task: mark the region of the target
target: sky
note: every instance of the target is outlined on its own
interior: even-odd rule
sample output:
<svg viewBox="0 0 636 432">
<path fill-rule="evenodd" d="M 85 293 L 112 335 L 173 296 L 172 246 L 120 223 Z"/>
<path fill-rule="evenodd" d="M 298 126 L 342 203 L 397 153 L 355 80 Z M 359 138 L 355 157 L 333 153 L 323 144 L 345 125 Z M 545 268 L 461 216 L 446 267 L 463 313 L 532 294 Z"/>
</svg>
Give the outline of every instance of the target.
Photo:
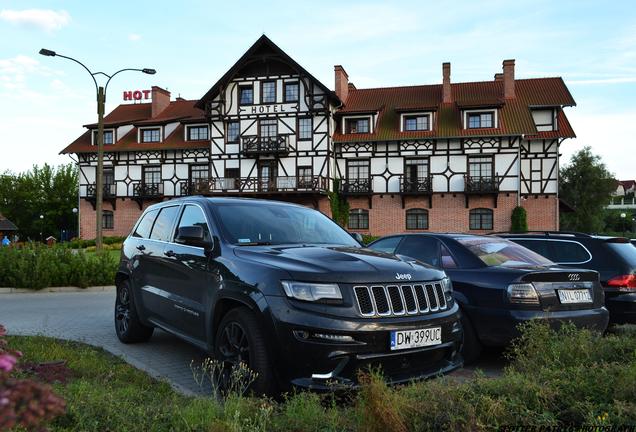
<svg viewBox="0 0 636 432">
<path fill-rule="evenodd" d="M 82 125 L 97 122 L 94 86 L 88 74 L 78 65 L 58 57 L 45 57 L 37 54 L 42 47 L 79 59 L 93 71 L 113 72 L 125 67 L 157 69 L 155 76 L 132 72 L 121 73 L 108 85 L 107 112 L 123 102 L 123 91 L 161 86 L 186 99 L 199 99 L 263 32 L 328 87 L 333 88 L 333 65 L 342 64 L 357 88 L 441 83 L 441 62 L 451 61 L 453 82 L 491 80 L 504 59 L 516 58 L 516 78 L 562 76 L 578 104 L 565 110 L 578 138 L 566 140 L 561 147 L 563 163 L 576 151 L 589 144 L 619 179 L 636 179 L 636 1 L 608 1 L 498 0 L 445 2 L 424 0 L 395 2 L 342 0 L 298 1 L 117 1 L 0 1 L 0 170 L 23 171 L 35 164 L 57 164 L 70 162 L 69 157 L 57 154 L 84 131 Z"/>
</svg>

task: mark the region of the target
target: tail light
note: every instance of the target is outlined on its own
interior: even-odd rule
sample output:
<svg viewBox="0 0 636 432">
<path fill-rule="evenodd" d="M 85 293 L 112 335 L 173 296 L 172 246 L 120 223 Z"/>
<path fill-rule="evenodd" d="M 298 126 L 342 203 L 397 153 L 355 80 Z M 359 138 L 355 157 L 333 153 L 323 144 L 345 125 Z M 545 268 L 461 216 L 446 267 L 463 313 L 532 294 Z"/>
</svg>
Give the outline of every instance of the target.
<svg viewBox="0 0 636 432">
<path fill-rule="evenodd" d="M 636 290 L 636 275 L 632 274 L 627 275 L 620 275 L 612 278 L 607 281 L 606 286 L 612 288 L 614 288 L 620 291 L 632 291 Z"/>
</svg>

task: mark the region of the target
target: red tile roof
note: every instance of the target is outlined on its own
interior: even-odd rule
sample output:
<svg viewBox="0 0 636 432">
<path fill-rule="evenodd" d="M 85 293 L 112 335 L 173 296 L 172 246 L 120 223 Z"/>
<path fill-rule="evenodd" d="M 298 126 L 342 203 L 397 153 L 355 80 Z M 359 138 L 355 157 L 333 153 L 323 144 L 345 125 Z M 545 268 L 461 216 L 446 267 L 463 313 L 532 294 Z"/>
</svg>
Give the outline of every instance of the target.
<svg viewBox="0 0 636 432">
<path fill-rule="evenodd" d="M 136 125 L 131 131 L 119 138 L 115 144 L 104 146 L 106 152 L 134 151 L 169 149 L 181 149 L 204 148 L 209 147 L 209 141 L 185 141 L 184 136 L 184 128 L 183 123 L 205 122 L 204 111 L 194 107 L 196 100 L 178 100 L 170 102 L 170 105 L 155 117 L 151 117 L 151 103 L 133 104 L 121 104 L 104 118 L 105 127 L 115 127 L 128 124 Z M 137 143 L 137 126 L 162 125 L 175 122 L 180 123 L 174 131 L 161 142 L 157 143 Z M 97 147 L 91 144 L 91 132 L 96 128 L 98 124 L 89 124 L 84 127 L 90 128 L 64 149 L 60 153 L 76 153 L 95 152 Z"/>
<path fill-rule="evenodd" d="M 543 138 L 558 137 L 575 137 L 574 133 L 564 114 L 560 111 L 558 115 L 559 130 L 550 132 L 537 132 L 530 109 L 534 107 L 573 106 L 575 102 L 561 78 L 515 79 L 516 95 L 515 99 L 503 99 L 503 81 L 473 82 L 451 84 L 453 103 L 442 104 L 442 84 L 413 86 L 361 89 L 351 88 L 345 106 L 338 111 L 339 115 L 373 111 L 379 112 L 374 133 L 364 134 L 343 134 L 337 129 L 334 135 L 334 142 L 347 142 L 397 140 L 413 138 L 442 138 L 476 136 L 503 136 L 524 134 Z M 499 127 L 484 129 L 463 129 L 462 124 L 462 109 L 477 108 L 499 107 Z M 407 132 L 400 132 L 400 112 L 409 111 L 437 111 L 436 120 L 431 131 Z"/>
</svg>

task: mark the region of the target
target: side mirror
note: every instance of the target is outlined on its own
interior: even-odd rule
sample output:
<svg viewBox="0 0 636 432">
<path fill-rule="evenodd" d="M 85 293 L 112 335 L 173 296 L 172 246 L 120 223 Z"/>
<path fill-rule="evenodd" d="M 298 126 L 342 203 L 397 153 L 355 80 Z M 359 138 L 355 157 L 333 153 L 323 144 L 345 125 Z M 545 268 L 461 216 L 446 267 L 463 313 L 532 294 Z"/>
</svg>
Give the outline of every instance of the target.
<svg viewBox="0 0 636 432">
<path fill-rule="evenodd" d="M 351 236 L 362 245 L 364 245 L 363 236 L 359 233 L 350 233 Z"/>
<path fill-rule="evenodd" d="M 205 233 L 203 227 L 194 225 L 196 226 L 186 226 L 178 228 L 176 239 L 175 237 L 175 242 L 181 244 L 192 246 L 201 247 L 207 250 L 213 249 L 213 242 L 206 239 Z"/>
</svg>

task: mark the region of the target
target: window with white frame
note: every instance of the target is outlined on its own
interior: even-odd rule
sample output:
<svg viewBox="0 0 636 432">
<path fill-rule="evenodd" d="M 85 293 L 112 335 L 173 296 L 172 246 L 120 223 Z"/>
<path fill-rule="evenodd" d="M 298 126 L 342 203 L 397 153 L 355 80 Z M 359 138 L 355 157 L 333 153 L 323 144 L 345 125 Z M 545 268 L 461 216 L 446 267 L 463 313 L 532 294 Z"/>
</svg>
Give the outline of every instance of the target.
<svg viewBox="0 0 636 432">
<path fill-rule="evenodd" d="M 430 115 L 426 114 L 413 114 L 411 115 L 403 115 L 403 131 L 426 131 L 430 130 Z"/>
<path fill-rule="evenodd" d="M 141 142 L 144 143 L 149 143 L 160 142 L 161 137 L 160 128 L 150 128 L 148 129 L 142 129 L 141 132 Z"/>
<path fill-rule="evenodd" d="M 238 121 L 230 121 L 227 123 L 226 142 L 229 143 L 236 143 L 239 141 L 240 131 L 240 122 Z"/>
<path fill-rule="evenodd" d="M 253 85 L 240 85 L 239 88 L 239 105 L 252 105 L 254 101 L 254 94 Z"/>
<path fill-rule="evenodd" d="M 345 118 L 345 133 L 351 134 L 364 133 L 370 133 L 370 117 L 365 117 L 363 118 Z"/>
<path fill-rule="evenodd" d="M 532 114 L 535 124 L 537 131 L 551 131 L 556 130 L 556 120 L 554 110 L 550 109 L 532 109 Z"/>
<path fill-rule="evenodd" d="M 492 128 L 496 127 L 495 123 L 496 123 L 495 113 L 494 109 L 489 111 L 476 111 L 466 112 L 466 121 L 465 119 L 467 129 L 486 128 Z"/>
<path fill-rule="evenodd" d="M 302 117 L 298 119 L 298 140 L 311 140 L 312 136 L 312 117 Z"/>
<path fill-rule="evenodd" d="M 190 141 L 207 140 L 209 136 L 208 127 L 203 125 L 198 125 L 194 126 L 187 126 L 187 140 Z"/>
<path fill-rule="evenodd" d="M 263 81 L 261 88 L 261 103 L 265 104 L 266 103 L 276 103 L 276 81 Z"/>
<path fill-rule="evenodd" d="M 112 130 L 104 130 L 103 135 L 103 141 L 104 145 L 110 145 L 114 144 L 114 131 Z M 94 145 L 98 145 L 98 131 L 96 130 L 94 131 L 93 132 L 93 143 Z"/>
<path fill-rule="evenodd" d="M 297 102 L 299 99 L 299 82 L 289 82 L 284 84 L 284 102 Z"/>
</svg>

